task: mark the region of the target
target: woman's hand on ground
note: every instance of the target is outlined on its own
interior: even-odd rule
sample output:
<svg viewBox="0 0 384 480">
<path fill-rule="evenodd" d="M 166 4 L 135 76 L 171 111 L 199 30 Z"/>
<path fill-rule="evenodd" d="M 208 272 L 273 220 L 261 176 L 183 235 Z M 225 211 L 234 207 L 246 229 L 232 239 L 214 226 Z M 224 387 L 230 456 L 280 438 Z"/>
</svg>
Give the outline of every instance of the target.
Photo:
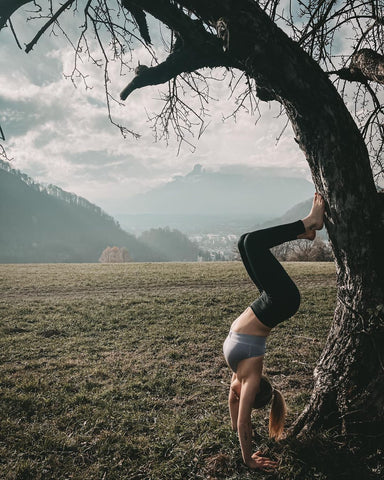
<svg viewBox="0 0 384 480">
<path fill-rule="evenodd" d="M 255 469 L 259 469 L 265 471 L 272 471 L 276 469 L 278 465 L 278 462 L 274 461 L 267 457 L 263 456 L 262 455 L 260 451 L 257 451 L 257 452 L 253 454 L 251 458 L 246 464 L 249 468 Z"/>
</svg>

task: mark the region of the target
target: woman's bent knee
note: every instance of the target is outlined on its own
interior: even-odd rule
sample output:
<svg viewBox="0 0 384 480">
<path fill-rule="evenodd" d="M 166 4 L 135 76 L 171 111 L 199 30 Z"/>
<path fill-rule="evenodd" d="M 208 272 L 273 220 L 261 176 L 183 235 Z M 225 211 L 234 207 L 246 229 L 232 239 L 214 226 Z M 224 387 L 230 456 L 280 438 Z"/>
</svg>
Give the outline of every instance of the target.
<svg viewBox="0 0 384 480">
<path fill-rule="evenodd" d="M 290 289 L 290 290 L 287 304 L 289 312 L 290 317 L 294 315 L 298 310 L 300 306 L 301 300 L 300 292 L 296 286 L 295 286 Z"/>
<path fill-rule="evenodd" d="M 247 237 L 248 233 L 244 233 L 246 234 L 242 234 L 238 241 L 238 248 L 241 252 L 242 249 L 244 249 L 245 238 Z"/>
</svg>

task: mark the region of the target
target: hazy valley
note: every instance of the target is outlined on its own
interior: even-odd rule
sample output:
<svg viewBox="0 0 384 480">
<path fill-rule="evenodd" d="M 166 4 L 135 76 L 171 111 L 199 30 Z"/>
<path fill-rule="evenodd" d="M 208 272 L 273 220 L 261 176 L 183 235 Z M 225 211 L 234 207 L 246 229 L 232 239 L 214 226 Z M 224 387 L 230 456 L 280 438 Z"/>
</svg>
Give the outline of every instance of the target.
<svg viewBox="0 0 384 480">
<path fill-rule="evenodd" d="M 0 166 L 0 218 L 1 222 L 0 243 L 1 248 L 0 262 L 5 263 L 97 262 L 105 248 L 115 246 L 126 249 L 130 261 L 167 261 L 230 260 L 234 258 L 237 238 L 243 232 L 282 221 L 292 221 L 305 215 L 310 206 L 313 185 L 303 179 L 279 177 L 275 173 L 245 168 L 236 173 L 232 171 L 210 172 L 197 165 L 188 175 L 176 177 L 164 185 L 142 195 L 131 198 L 127 207 L 127 211 L 136 209 L 136 213 L 122 213 L 112 216 L 87 200 L 72 193 L 67 192 L 54 185 L 41 185 L 20 171 L 14 170 L 5 161 Z"/>
</svg>

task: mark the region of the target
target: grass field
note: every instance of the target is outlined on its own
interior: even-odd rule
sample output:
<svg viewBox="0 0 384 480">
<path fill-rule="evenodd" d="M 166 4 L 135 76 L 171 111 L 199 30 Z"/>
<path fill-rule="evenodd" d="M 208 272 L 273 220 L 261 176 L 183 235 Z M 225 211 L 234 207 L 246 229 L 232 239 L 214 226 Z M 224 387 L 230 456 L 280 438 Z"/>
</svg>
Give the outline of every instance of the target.
<svg viewBox="0 0 384 480">
<path fill-rule="evenodd" d="M 88 479 L 173 480 L 198 479 L 331 478 L 306 451 L 306 460 L 292 450 L 283 450 L 280 456 L 282 466 L 272 475 L 249 471 L 242 463 L 237 437 L 230 429 L 227 400 L 230 372 L 222 357 L 222 344 L 232 321 L 257 295 L 240 262 L 228 263 L 7 265 L 0 265 L 1 390 L 0 479 Z M 333 263 L 290 263 L 285 266 L 299 286 L 302 296 L 301 308 L 294 318 L 278 327 L 269 338 L 265 363 L 266 371 L 276 386 L 284 392 L 289 409 L 288 426 L 307 402 L 312 383 L 312 371 L 324 343 L 332 316 L 335 302 L 335 276 Z M 270 445 L 267 436 L 268 409 L 254 412 L 255 445 Z"/>
</svg>

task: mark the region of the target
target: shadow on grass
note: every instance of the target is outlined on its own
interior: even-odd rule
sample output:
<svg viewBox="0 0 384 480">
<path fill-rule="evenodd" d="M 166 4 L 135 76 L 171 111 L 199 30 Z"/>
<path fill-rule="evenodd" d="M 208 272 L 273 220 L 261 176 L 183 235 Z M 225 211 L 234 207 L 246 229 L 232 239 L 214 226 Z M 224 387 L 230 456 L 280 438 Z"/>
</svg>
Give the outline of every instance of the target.
<svg viewBox="0 0 384 480">
<path fill-rule="evenodd" d="M 208 480 L 240 479 L 280 480 L 382 480 L 384 476 L 383 450 L 377 438 L 359 442 L 343 439 L 339 437 L 335 438 L 320 435 L 303 440 L 291 439 L 278 443 L 271 443 L 263 448 L 265 455 L 279 461 L 280 465 L 279 469 L 272 473 L 251 470 L 244 466 L 241 461 L 234 462 L 230 455 L 220 454 L 214 455 L 205 459 L 205 466 L 204 470 Z"/>
<path fill-rule="evenodd" d="M 274 445 L 270 450 L 281 460 L 281 466 L 278 472 L 270 478 L 280 479 L 299 480 L 317 479 L 322 480 L 376 480 L 384 478 L 383 445 L 383 439 L 373 438 L 368 438 L 356 440 L 338 436 L 320 435 L 300 440 L 296 439 L 290 439 L 278 445 Z"/>
</svg>

